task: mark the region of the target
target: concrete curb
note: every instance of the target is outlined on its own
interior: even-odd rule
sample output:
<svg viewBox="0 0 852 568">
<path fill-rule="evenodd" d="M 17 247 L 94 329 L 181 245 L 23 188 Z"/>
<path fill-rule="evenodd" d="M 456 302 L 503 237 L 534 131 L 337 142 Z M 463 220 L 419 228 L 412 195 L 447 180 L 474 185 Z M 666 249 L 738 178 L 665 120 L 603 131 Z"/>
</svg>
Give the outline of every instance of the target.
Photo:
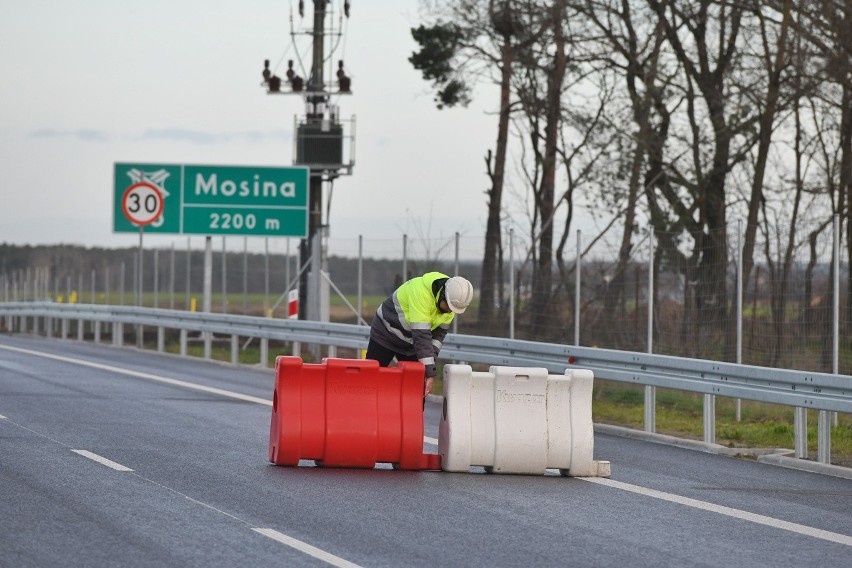
<svg viewBox="0 0 852 568">
<path fill-rule="evenodd" d="M 775 448 L 732 448 L 716 444 L 680 438 L 668 435 L 647 432 L 624 427 L 605 424 L 595 423 L 594 428 L 596 433 L 604 434 L 675 446 L 702 452 L 738 457 L 747 457 L 755 459 L 759 462 L 802 471 L 839 477 L 852 480 L 852 468 L 823 463 L 791 457 L 795 452 L 789 449 Z"/>
<path fill-rule="evenodd" d="M 830 475 L 847 479 L 852 480 L 852 468 L 848 468 L 831 464 L 827 464 L 781 455 L 767 455 L 756 458 L 759 462 L 766 463 L 783 467 L 811 472 L 819 474 Z"/>
</svg>

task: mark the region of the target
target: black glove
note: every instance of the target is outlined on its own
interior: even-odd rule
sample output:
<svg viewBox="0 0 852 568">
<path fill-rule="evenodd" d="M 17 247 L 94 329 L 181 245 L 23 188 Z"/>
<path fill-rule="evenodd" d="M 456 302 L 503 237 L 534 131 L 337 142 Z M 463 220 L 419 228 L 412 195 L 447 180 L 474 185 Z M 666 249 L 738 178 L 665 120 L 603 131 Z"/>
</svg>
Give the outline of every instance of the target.
<svg viewBox="0 0 852 568">
<path fill-rule="evenodd" d="M 437 372 L 437 368 L 435 364 L 427 364 L 429 365 L 425 365 L 425 377 L 427 378 L 431 378 L 436 376 Z"/>
</svg>

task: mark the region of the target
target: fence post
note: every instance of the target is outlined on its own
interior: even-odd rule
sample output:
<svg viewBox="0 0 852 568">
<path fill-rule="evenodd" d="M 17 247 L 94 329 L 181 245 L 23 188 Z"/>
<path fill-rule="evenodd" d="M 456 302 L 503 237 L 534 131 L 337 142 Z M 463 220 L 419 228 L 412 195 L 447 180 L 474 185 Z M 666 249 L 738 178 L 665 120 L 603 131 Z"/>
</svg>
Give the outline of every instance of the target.
<svg viewBox="0 0 852 568">
<path fill-rule="evenodd" d="M 158 309 L 159 299 L 159 268 L 158 249 L 154 247 L 153 254 L 153 307 Z"/>
<path fill-rule="evenodd" d="M 187 237 L 187 249 L 185 286 L 186 284 L 185 299 L 185 305 L 184 309 L 188 312 L 191 308 L 191 237 Z"/>
<path fill-rule="evenodd" d="M 358 241 L 358 267 L 357 272 L 358 276 L 357 281 L 357 315 L 356 324 L 360 324 L 363 312 L 363 236 L 359 234 Z"/>
<path fill-rule="evenodd" d="M 403 255 L 402 274 L 402 283 L 407 282 L 407 234 L 403 234 L 403 252 L 402 257 Z"/>
<path fill-rule="evenodd" d="M 510 260 L 509 265 L 509 338 L 514 340 L 515 293 L 515 282 L 514 249 L 514 228 L 509 228 L 509 256 Z"/>
<path fill-rule="evenodd" d="M 653 354 L 653 330 L 654 296 L 654 246 L 655 248 L 653 225 L 649 229 L 648 297 L 647 344 L 647 354 Z M 655 432 L 655 393 L 656 387 L 652 386 L 646 386 L 644 394 L 644 430 L 647 432 Z"/>
<path fill-rule="evenodd" d="M 203 293 L 203 311 L 207 314 L 211 313 L 212 309 L 212 264 L 213 260 L 212 245 L 212 236 L 205 236 L 204 266 Z M 204 348 L 204 360 L 210 360 L 212 352 L 212 332 L 206 331 L 202 332 Z"/>
<path fill-rule="evenodd" d="M 269 245 L 269 241 L 268 237 L 265 237 L 264 242 L 264 247 L 265 251 L 264 258 L 264 290 L 263 313 L 263 317 L 269 317 Z M 300 311 L 302 308 L 300 305 Z"/>
<path fill-rule="evenodd" d="M 742 225 L 742 220 L 740 219 L 737 224 L 737 262 L 736 299 L 737 305 L 736 326 L 736 360 L 737 364 L 742 364 L 743 314 L 743 285 L 744 281 L 743 268 Z M 741 421 L 741 399 L 737 398 L 735 402 L 735 419 L 737 422 Z"/>
<path fill-rule="evenodd" d="M 242 311 L 243 315 L 247 315 L 248 287 L 248 279 L 247 275 L 248 271 L 248 266 L 247 245 L 248 239 L 247 235 L 244 239 L 243 264 L 243 309 Z M 288 256 L 287 261 L 289 267 L 289 238 L 288 241 Z M 286 281 L 289 282 L 289 277 Z"/>
<path fill-rule="evenodd" d="M 577 234 L 575 268 L 575 287 L 574 310 L 574 334 L 575 340 L 574 342 L 576 346 L 580 346 L 580 326 L 581 276 L 582 265 L 581 261 L 582 257 L 581 246 L 581 230 L 577 229 Z"/>
<path fill-rule="evenodd" d="M 222 313 L 227 313 L 227 306 L 228 302 L 227 295 L 227 262 L 226 241 L 226 237 L 222 235 L 222 261 L 221 272 L 222 276 L 221 281 L 221 286 L 222 304 L 221 308 Z"/>
<path fill-rule="evenodd" d="M 169 292 L 170 298 L 169 305 L 171 310 L 175 310 L 175 249 L 174 242 L 171 243 L 170 251 Z"/>
<path fill-rule="evenodd" d="M 832 258 L 832 347 L 833 351 L 832 370 L 834 374 L 838 374 L 839 334 L 839 312 L 840 308 L 839 295 L 839 258 L 840 248 L 839 215 L 835 214 L 833 218 L 832 237 L 833 235 Z M 831 411 L 820 410 L 818 417 L 818 462 L 823 463 L 830 463 L 831 445 Z"/>
<path fill-rule="evenodd" d="M 455 257 L 454 276 L 459 276 L 459 239 L 460 237 L 459 232 L 455 232 Z M 457 335 L 458 322 L 458 318 L 453 317 L 453 333 Z M 493 303 L 493 297 L 489 300 Z"/>
</svg>

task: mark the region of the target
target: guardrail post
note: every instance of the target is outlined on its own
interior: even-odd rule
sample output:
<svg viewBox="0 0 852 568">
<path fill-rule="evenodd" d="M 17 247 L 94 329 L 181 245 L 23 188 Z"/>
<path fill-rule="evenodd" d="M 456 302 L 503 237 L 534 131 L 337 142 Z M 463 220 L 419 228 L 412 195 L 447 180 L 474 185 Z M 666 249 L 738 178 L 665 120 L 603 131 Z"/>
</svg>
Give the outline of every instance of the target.
<svg viewBox="0 0 852 568">
<path fill-rule="evenodd" d="M 54 326 L 53 322 L 53 318 L 47 317 L 45 322 L 46 336 L 48 338 L 53 338 L 53 330 Z M 21 333 L 26 331 L 25 327 L 21 327 L 20 329 Z"/>
<path fill-rule="evenodd" d="M 644 394 L 644 431 L 649 432 L 655 432 L 655 391 L 656 387 L 652 386 L 646 386 Z"/>
<path fill-rule="evenodd" d="M 84 337 L 84 320 L 82 319 L 78 319 L 77 322 L 77 337 L 78 341 L 83 341 Z"/>
<path fill-rule="evenodd" d="M 180 329 L 180 356 L 187 356 L 187 343 L 188 329 Z"/>
<path fill-rule="evenodd" d="M 831 438 L 830 434 L 831 430 L 830 411 L 820 410 L 818 414 L 818 453 L 817 458 L 820 463 L 830 463 L 831 442 Z"/>
<path fill-rule="evenodd" d="M 62 318 L 61 323 L 61 339 L 66 341 L 68 333 L 68 328 L 69 320 L 66 318 Z"/>
<path fill-rule="evenodd" d="M 237 365 L 239 361 L 238 354 L 239 350 L 238 347 L 238 343 L 239 337 L 236 335 L 231 335 L 231 339 L 230 343 L 231 345 L 231 362 L 233 365 Z"/>
<path fill-rule="evenodd" d="M 115 322 L 113 325 L 114 332 L 113 335 L 114 345 L 117 347 L 123 347 L 124 331 L 123 323 L 119 322 Z"/>
<path fill-rule="evenodd" d="M 165 337 L 164 329 L 162 326 L 158 326 L 157 331 L 157 349 L 160 353 L 164 352 Z"/>
<path fill-rule="evenodd" d="M 39 328 L 40 326 L 38 317 L 34 317 L 33 320 L 33 334 L 37 336 L 38 334 L 39 336 Z"/>
<path fill-rule="evenodd" d="M 716 439 L 715 432 L 715 395 L 705 394 L 704 396 L 703 413 L 703 439 L 705 443 L 715 443 Z"/>
<path fill-rule="evenodd" d="M 807 409 L 803 407 L 794 407 L 794 445 L 795 457 L 801 459 L 808 459 L 807 418 Z"/>
<path fill-rule="evenodd" d="M 94 326 L 94 341 L 96 344 L 100 344 L 101 340 L 101 323 L 98 319 L 93 322 Z"/>
<path fill-rule="evenodd" d="M 260 339 L 260 365 L 263 369 L 268 367 L 268 339 L 264 337 Z"/>
<path fill-rule="evenodd" d="M 202 331 L 201 335 L 204 339 L 204 358 L 208 360 L 212 357 L 213 353 L 213 333 L 209 331 Z"/>
<path fill-rule="evenodd" d="M 203 356 L 205 360 L 210 360 L 212 357 L 212 340 L 213 332 L 202 332 L 203 338 L 203 344 L 204 348 L 203 352 Z"/>
</svg>

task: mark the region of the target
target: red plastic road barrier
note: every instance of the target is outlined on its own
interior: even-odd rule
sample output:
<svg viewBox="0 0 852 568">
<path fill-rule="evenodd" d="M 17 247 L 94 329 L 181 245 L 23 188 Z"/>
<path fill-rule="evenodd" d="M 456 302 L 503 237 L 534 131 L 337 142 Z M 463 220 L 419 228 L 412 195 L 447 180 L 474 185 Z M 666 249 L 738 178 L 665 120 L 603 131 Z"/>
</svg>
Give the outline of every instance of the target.
<svg viewBox="0 0 852 568">
<path fill-rule="evenodd" d="M 304 364 L 300 357 L 280 356 L 276 360 L 276 376 L 270 432 L 269 459 L 274 464 L 296 466 L 301 459 L 315 460 L 320 466 L 372 468 L 379 462 L 397 464 L 399 469 L 414 470 L 431 469 L 440 470 L 440 455 L 423 453 L 423 404 L 424 366 L 418 362 L 402 362 L 395 368 L 381 368 L 375 360 L 329 358 L 318 364 Z"/>
</svg>

